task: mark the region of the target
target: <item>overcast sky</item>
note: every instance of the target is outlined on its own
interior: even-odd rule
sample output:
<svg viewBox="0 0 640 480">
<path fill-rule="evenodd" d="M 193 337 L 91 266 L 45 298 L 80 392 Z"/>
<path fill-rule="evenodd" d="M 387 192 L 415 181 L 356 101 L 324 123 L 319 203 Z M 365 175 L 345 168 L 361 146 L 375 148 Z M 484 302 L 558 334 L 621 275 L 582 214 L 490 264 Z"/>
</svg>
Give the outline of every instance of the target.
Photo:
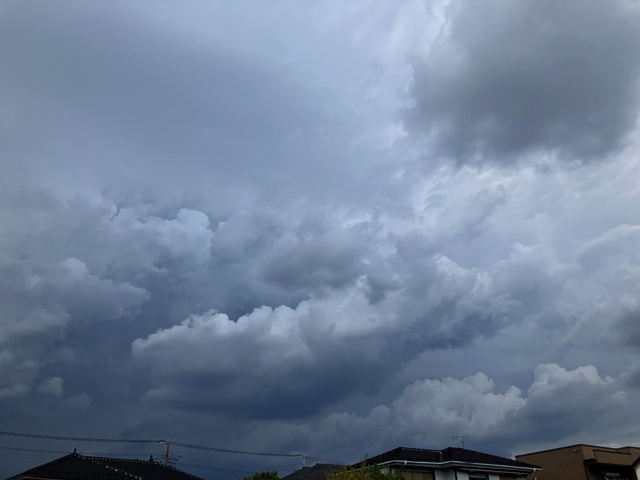
<svg viewBox="0 0 640 480">
<path fill-rule="evenodd" d="M 164 439 L 219 448 L 306 455 L 335 462 L 354 462 L 399 446 L 438 448 L 458 445 L 451 435 L 470 435 L 466 447 L 505 456 L 580 442 L 615 446 L 640 443 L 636 412 L 640 397 L 640 4 L 631 1 L 577 0 L 440 0 L 93 2 L 0 2 L 0 431 L 83 437 Z M 164 446 L 38 441 L 0 435 L 0 478 L 12 475 L 62 455 L 5 448 L 161 455 Z M 231 480 L 262 468 L 288 473 L 302 466 L 300 459 L 206 453 L 175 447 L 179 467 L 204 477 Z"/>
</svg>

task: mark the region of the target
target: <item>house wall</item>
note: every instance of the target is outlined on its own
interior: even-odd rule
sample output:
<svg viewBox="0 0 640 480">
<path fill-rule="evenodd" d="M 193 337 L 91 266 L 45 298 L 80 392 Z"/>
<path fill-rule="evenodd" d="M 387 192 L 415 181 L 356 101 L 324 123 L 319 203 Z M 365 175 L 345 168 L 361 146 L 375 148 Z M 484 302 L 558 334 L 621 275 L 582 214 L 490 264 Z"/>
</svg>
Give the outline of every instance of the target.
<svg viewBox="0 0 640 480">
<path fill-rule="evenodd" d="M 435 475 L 435 480 L 469 480 L 468 475 L 464 478 L 460 476 L 460 471 L 456 479 L 456 472 L 452 469 L 438 469 L 434 471 Z"/>
<path fill-rule="evenodd" d="M 528 480 L 597 480 L 590 477 L 584 465 L 584 456 L 581 446 L 573 446 L 528 454 L 516 455 L 516 460 L 540 466 L 542 470 L 531 473 L 527 477 Z"/>
<path fill-rule="evenodd" d="M 638 476 L 631 466 L 640 456 L 639 450 L 632 447 L 625 447 L 621 449 L 583 445 L 576 445 L 557 449 L 515 456 L 517 460 L 541 466 L 541 470 L 528 475 L 527 480 L 605 480 L 605 472 L 618 473 L 621 479 L 632 480 L 638 480 Z"/>
<path fill-rule="evenodd" d="M 639 458 L 639 450 L 631 447 L 625 447 L 627 448 L 615 449 L 593 448 L 592 451 L 597 462 L 606 464 L 630 466 Z"/>
<path fill-rule="evenodd" d="M 420 471 L 400 470 L 403 477 L 407 480 L 434 480 L 434 476 L 433 472 L 429 471 Z"/>
</svg>

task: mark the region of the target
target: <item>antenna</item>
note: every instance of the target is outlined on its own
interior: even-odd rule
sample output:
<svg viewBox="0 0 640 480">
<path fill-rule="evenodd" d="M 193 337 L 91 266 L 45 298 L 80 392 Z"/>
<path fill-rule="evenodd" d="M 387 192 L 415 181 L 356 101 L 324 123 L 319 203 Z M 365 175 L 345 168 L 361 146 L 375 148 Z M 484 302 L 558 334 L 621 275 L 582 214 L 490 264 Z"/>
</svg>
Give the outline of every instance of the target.
<svg viewBox="0 0 640 480">
<path fill-rule="evenodd" d="M 451 438 L 456 440 L 460 442 L 462 445 L 463 450 L 465 447 L 465 439 L 472 437 L 474 437 L 474 435 L 452 435 Z"/>
</svg>

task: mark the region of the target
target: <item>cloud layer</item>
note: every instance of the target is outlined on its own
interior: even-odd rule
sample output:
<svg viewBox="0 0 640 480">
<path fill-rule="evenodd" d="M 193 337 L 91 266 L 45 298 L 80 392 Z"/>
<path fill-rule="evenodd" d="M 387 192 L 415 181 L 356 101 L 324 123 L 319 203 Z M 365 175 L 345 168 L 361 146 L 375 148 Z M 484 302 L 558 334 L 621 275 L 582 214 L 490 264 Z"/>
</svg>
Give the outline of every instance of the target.
<svg viewBox="0 0 640 480">
<path fill-rule="evenodd" d="M 436 152 L 450 158 L 457 164 L 513 164 L 521 156 L 533 153 L 555 154 L 563 162 L 603 160 L 619 150 L 636 121 L 638 93 L 640 11 L 632 2 L 620 2 L 613 6 L 602 2 L 563 2 L 545 1 L 521 4 L 497 0 L 481 4 L 463 1 L 450 3 L 451 18 L 446 28 L 425 59 L 417 62 L 412 94 L 416 105 L 406 114 L 409 128 L 429 136 Z"/>
<path fill-rule="evenodd" d="M 59 435 L 167 439 L 231 449 L 306 454 L 311 459 L 352 462 L 400 445 L 439 448 L 452 443 L 451 435 L 471 434 L 470 448 L 503 455 L 577 442 L 636 445 L 639 431 L 628 422 L 640 388 L 638 313 L 640 252 L 638 133 L 638 8 L 631 3 L 543 2 L 534 3 L 439 1 L 320 2 L 311 10 L 293 2 L 211 4 L 194 0 L 179 8 L 148 2 L 85 6 L 62 2 L 53 6 L 2 5 L 0 59 L 8 72 L 0 81 L 2 143 L 0 177 L 0 430 Z M 289 458 L 212 456 L 183 450 L 184 468 L 206 477 L 212 464 L 229 480 L 253 470 L 276 469 L 283 474 L 300 466 Z M 0 461 L 0 473 L 8 477 L 56 455 L 26 452 Z M 17 448 L 58 450 L 62 447 L 23 439 Z M 134 453 L 114 444 L 110 453 Z"/>
</svg>

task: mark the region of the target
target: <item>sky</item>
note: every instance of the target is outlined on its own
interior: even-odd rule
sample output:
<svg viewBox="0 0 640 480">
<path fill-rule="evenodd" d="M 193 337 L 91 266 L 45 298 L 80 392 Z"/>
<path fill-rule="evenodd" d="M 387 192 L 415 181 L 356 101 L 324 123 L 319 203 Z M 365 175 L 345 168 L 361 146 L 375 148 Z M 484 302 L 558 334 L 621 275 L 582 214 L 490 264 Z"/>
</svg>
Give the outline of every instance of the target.
<svg viewBox="0 0 640 480">
<path fill-rule="evenodd" d="M 399 446 L 433 448 L 461 445 L 452 436 L 466 435 L 465 447 L 505 456 L 578 443 L 615 446 L 640 444 L 640 428 L 634 420 L 640 396 L 640 5 L 637 1 L 571 0 L 393 0 L 94 2 L 0 2 L 0 377 L 0 431 L 59 436 L 165 440 L 232 450 L 307 455 L 307 462 L 351 463 Z M 0 435 L 0 477 L 8 477 L 68 452 L 160 457 L 165 446 L 57 441 Z M 282 476 L 303 466 L 299 458 L 207 452 L 172 446 L 179 468 L 207 478 L 234 480 L 257 470 L 277 470 Z"/>
</svg>

